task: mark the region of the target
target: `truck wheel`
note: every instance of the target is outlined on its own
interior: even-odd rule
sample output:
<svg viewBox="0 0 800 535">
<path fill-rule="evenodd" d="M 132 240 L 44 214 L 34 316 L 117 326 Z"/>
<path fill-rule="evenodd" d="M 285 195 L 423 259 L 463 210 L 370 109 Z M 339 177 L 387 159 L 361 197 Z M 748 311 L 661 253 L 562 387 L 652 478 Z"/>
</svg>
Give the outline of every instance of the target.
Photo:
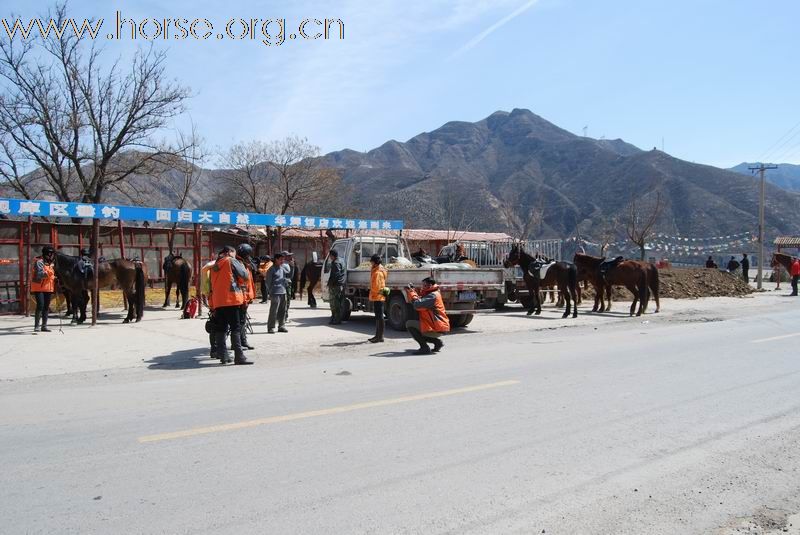
<svg viewBox="0 0 800 535">
<path fill-rule="evenodd" d="M 463 315 L 462 325 L 460 326 L 464 327 L 468 325 L 472 322 L 474 318 L 474 314 L 469 314 L 467 315 Z"/>
<path fill-rule="evenodd" d="M 402 331 L 406 330 L 405 324 L 408 319 L 408 313 L 407 304 L 401 295 L 393 295 L 390 299 L 388 305 L 388 324 L 395 330 Z"/>
<path fill-rule="evenodd" d="M 342 321 L 346 321 L 350 319 L 353 307 L 350 299 L 345 298 L 342 304 L 343 304 L 341 313 L 341 317 Z"/>
</svg>

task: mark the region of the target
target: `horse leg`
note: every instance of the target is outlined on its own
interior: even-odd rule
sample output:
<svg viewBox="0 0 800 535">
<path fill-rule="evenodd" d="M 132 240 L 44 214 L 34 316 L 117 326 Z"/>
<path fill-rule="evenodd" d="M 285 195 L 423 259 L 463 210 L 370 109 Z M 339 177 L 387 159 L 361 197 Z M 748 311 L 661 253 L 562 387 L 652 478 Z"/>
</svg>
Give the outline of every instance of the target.
<svg viewBox="0 0 800 535">
<path fill-rule="evenodd" d="M 577 319 L 577 307 L 580 295 L 580 291 L 579 286 L 575 285 L 578 287 L 571 287 L 567 289 L 571 294 L 573 302 L 573 310 L 572 317 Z"/>
<path fill-rule="evenodd" d="M 633 295 L 633 301 L 630 307 L 629 315 L 632 317 L 636 308 L 636 306 L 639 301 L 639 290 L 635 284 L 627 284 L 626 287 Z M 639 315 L 641 315 L 641 311 L 640 309 Z"/>
<path fill-rule="evenodd" d="M 609 312 L 611 311 L 612 301 L 611 296 L 612 292 L 612 288 L 611 284 L 608 284 L 604 285 L 606 299 L 605 300 L 605 311 Z"/>
<path fill-rule="evenodd" d="M 166 307 L 170 306 L 170 296 L 172 285 L 172 283 L 169 277 L 168 277 L 165 282 L 165 300 L 163 306 L 162 304 L 162 308 L 166 308 Z"/>
<path fill-rule="evenodd" d="M 571 307 L 571 297 L 566 288 L 559 286 L 558 291 L 559 289 L 559 295 L 563 296 L 564 301 L 566 306 L 562 318 L 566 318 L 570 315 Z"/>
</svg>

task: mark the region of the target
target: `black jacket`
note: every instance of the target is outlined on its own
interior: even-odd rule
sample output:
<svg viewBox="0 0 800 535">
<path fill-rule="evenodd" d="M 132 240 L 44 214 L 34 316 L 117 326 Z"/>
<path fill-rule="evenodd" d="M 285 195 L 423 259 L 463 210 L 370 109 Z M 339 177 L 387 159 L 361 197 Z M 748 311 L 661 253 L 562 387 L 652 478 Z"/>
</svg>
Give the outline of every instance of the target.
<svg viewBox="0 0 800 535">
<path fill-rule="evenodd" d="M 345 271 L 343 264 L 340 259 L 336 259 L 331 261 L 330 275 L 328 282 L 328 286 L 339 287 L 344 285 L 346 276 Z"/>
<path fill-rule="evenodd" d="M 743 270 L 748 270 L 750 266 L 749 259 L 750 258 L 743 258 L 741 261 L 741 266 Z"/>
</svg>

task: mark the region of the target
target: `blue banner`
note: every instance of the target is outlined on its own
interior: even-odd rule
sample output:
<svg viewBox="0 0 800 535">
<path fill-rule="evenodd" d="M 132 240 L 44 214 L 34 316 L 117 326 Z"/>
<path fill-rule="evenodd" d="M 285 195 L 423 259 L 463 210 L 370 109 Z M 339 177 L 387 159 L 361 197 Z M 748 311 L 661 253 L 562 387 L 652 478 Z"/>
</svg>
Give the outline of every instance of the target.
<svg viewBox="0 0 800 535">
<path fill-rule="evenodd" d="M 165 224 L 174 223 L 213 225 L 221 225 L 291 227 L 306 229 L 403 230 L 403 220 L 373 220 L 308 216 L 282 215 L 196 210 L 183 210 L 164 208 L 137 207 L 107 204 L 93 204 L 0 198 L 0 214 L 11 216 L 30 216 L 132 221 L 148 221 Z"/>
</svg>

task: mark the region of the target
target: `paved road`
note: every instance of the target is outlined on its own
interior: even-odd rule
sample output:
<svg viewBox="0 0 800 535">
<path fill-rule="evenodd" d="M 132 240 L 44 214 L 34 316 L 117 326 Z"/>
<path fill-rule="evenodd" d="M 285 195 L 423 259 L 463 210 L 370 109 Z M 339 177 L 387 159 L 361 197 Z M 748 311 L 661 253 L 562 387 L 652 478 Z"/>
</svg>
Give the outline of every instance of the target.
<svg viewBox="0 0 800 535">
<path fill-rule="evenodd" d="M 780 312 L 724 321 L 659 324 L 633 320 L 600 328 L 589 326 L 532 333 L 452 336 L 443 354 L 432 357 L 409 356 L 396 346 L 375 357 L 331 360 L 276 369 L 256 366 L 116 374 L 99 372 L 4 385 L 0 398 L 0 527 L 6 533 L 708 533 L 763 506 L 800 511 L 800 369 L 798 312 Z"/>
</svg>

